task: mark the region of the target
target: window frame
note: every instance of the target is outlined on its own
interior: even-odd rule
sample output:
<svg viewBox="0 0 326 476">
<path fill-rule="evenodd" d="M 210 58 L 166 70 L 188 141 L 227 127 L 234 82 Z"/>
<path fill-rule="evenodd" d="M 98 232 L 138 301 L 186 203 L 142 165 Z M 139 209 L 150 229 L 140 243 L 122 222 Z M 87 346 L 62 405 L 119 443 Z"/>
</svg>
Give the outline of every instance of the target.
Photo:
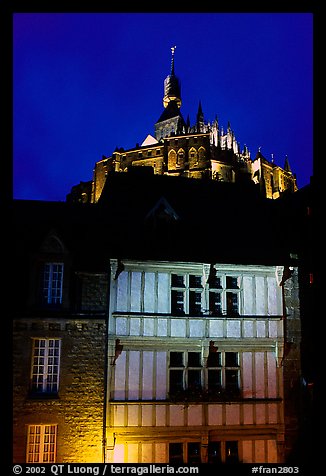
<svg viewBox="0 0 326 476">
<path fill-rule="evenodd" d="M 63 299 L 63 290 L 64 268 L 64 264 L 62 261 L 48 262 L 43 263 L 42 288 L 42 299 L 44 304 L 50 306 L 61 306 Z M 56 279 L 55 274 L 59 272 L 54 268 L 60 266 L 61 269 L 59 273 L 60 279 Z M 59 285 L 55 284 L 59 282 Z"/>
<path fill-rule="evenodd" d="M 61 351 L 61 338 L 50 338 L 38 337 L 32 339 L 31 369 L 30 372 L 30 395 L 46 396 L 57 395 L 59 391 L 60 377 Z M 50 367 L 57 367 L 57 372 L 50 371 Z M 36 346 L 37 341 L 41 344 L 44 340 L 44 346 Z M 35 369 L 39 370 L 40 367 L 43 367 L 43 372 L 39 371 L 35 371 Z M 47 389 L 49 385 L 53 386 L 51 390 Z M 50 345 L 53 340 L 54 346 Z M 43 356 L 42 353 L 42 349 L 44 349 Z M 57 362 L 53 361 L 57 358 Z M 52 383 L 48 381 L 52 379 Z M 36 384 L 33 383 L 35 379 Z"/>
<path fill-rule="evenodd" d="M 32 424 L 28 425 L 27 432 L 26 457 L 26 462 L 35 464 L 40 463 L 56 463 L 57 443 L 57 424 Z M 49 451 L 46 451 L 46 446 L 49 445 Z M 32 433 L 32 428 L 36 429 L 34 433 Z M 51 430 L 48 433 L 47 430 Z M 45 456 L 51 456 L 48 458 Z"/>
</svg>

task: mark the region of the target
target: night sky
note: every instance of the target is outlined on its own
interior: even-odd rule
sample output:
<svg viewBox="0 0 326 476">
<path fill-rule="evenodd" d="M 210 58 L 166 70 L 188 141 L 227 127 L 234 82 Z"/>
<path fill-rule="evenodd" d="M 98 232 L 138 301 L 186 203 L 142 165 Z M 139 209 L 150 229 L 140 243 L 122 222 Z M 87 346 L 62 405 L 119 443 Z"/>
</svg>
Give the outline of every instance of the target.
<svg viewBox="0 0 326 476">
<path fill-rule="evenodd" d="M 64 201 L 72 186 L 92 179 L 94 165 L 103 155 L 110 156 L 116 147 L 133 148 L 150 134 L 154 135 L 154 125 L 163 111 L 163 81 L 170 71 L 171 47 L 175 45 L 175 72 L 181 81 L 182 111 L 185 121 L 189 113 L 191 125 L 195 123 L 199 100 L 202 105 L 205 121 L 217 118 L 225 130 L 229 121 L 242 150 L 245 144 L 254 158 L 259 147 L 269 161 L 273 153 L 275 163 L 283 167 L 286 154 L 299 188 L 308 184 L 313 171 L 313 14 L 309 13 L 14 13 L 13 19 L 13 198 Z"/>
</svg>

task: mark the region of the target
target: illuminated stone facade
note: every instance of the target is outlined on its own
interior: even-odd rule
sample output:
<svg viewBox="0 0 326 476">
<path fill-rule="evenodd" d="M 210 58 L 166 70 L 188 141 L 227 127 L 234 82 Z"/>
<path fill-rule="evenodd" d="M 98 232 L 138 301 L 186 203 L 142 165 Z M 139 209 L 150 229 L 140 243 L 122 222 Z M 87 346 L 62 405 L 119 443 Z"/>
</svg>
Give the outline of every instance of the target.
<svg viewBox="0 0 326 476">
<path fill-rule="evenodd" d="M 110 157 L 103 156 L 101 160 L 96 162 L 91 183 L 92 191 L 86 194 L 82 184 L 80 184 L 80 194 L 73 193 L 69 194 L 69 200 L 97 202 L 101 195 L 107 176 L 110 172 L 126 172 L 132 167 L 146 166 L 151 168 L 153 173 L 199 179 L 203 178 L 226 182 L 231 182 L 251 180 L 258 186 L 262 195 L 271 199 L 279 198 L 286 191 L 295 192 L 297 188 L 295 175 L 291 171 L 287 157 L 283 168 L 275 164 L 273 160 L 268 161 L 259 150 L 253 161 L 248 148 L 244 146 L 242 151 L 229 122 L 225 130 L 219 123 L 217 117 L 211 121 L 205 121 L 201 103 L 199 105 L 195 123 L 191 125 L 189 119 L 185 121 L 181 112 L 181 84 L 174 71 L 174 52 L 173 52 L 170 74 L 165 78 L 164 85 L 163 112 L 154 126 L 155 131 L 154 136 L 148 134 L 145 140 L 131 149 L 126 150 L 122 147 L 116 149 Z"/>
</svg>

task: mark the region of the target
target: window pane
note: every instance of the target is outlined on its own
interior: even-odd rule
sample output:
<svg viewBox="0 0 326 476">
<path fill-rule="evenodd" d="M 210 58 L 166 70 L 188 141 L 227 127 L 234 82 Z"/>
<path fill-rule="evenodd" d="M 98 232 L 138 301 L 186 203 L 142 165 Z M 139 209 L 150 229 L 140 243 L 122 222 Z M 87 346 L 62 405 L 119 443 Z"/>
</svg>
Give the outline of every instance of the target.
<svg viewBox="0 0 326 476">
<path fill-rule="evenodd" d="M 199 463 L 201 462 L 200 447 L 200 443 L 198 442 L 191 442 L 193 443 L 188 443 L 188 463 Z"/>
<path fill-rule="evenodd" d="M 184 314 L 184 294 L 182 291 L 178 291 L 172 290 L 171 293 L 171 312 L 174 314 L 181 315 L 179 314 Z"/>
<path fill-rule="evenodd" d="M 237 289 L 238 287 L 238 278 L 236 277 L 227 276 L 226 279 L 226 288 L 229 289 Z"/>
<path fill-rule="evenodd" d="M 173 394 L 183 390 L 184 387 L 183 382 L 183 374 L 184 374 L 183 370 L 176 370 L 170 369 L 169 374 L 169 385 L 170 393 Z"/>
<path fill-rule="evenodd" d="M 196 390 L 201 388 L 201 370 L 188 369 L 188 388 Z"/>
<path fill-rule="evenodd" d="M 202 286 L 202 277 L 199 275 L 190 275 L 189 278 L 189 287 L 194 288 L 201 288 Z"/>
<path fill-rule="evenodd" d="M 199 352 L 188 352 L 188 367 L 200 367 L 202 366 L 201 361 L 201 353 Z"/>
<path fill-rule="evenodd" d="M 190 314 L 195 315 L 200 315 L 201 313 L 201 292 L 191 291 L 189 293 L 189 308 Z"/>
<path fill-rule="evenodd" d="M 228 462 L 233 463 L 231 462 L 237 463 L 238 461 L 238 442 L 236 441 L 226 441 L 225 446 L 226 444 L 226 462 Z"/>
<path fill-rule="evenodd" d="M 170 352 L 170 367 L 182 367 L 184 366 L 183 357 L 183 352 Z"/>
<path fill-rule="evenodd" d="M 209 295 L 209 310 L 211 315 L 222 315 L 221 295 L 219 292 L 210 292 Z"/>
<path fill-rule="evenodd" d="M 228 367 L 238 367 L 238 353 L 236 352 L 225 352 L 225 366 Z"/>
<path fill-rule="evenodd" d="M 221 388 L 222 386 L 221 378 L 222 376 L 221 370 L 215 369 L 209 369 L 208 372 L 208 389 L 211 390 L 216 390 Z"/>
<path fill-rule="evenodd" d="M 220 367 L 221 365 L 221 352 L 210 352 L 208 356 L 207 363 L 207 367 Z"/>
<path fill-rule="evenodd" d="M 175 464 L 183 463 L 183 447 L 182 443 L 169 443 L 169 463 L 177 463 Z"/>
<path fill-rule="evenodd" d="M 182 275 L 172 274 L 171 279 L 172 287 L 184 287 L 184 275 Z"/>
<path fill-rule="evenodd" d="M 221 443 L 219 442 L 209 442 L 208 447 L 208 463 L 220 463 L 221 461 Z"/>
<path fill-rule="evenodd" d="M 227 313 L 232 315 L 233 314 L 238 314 L 238 294 L 236 293 L 228 292 L 226 293 L 227 307 Z"/>
</svg>

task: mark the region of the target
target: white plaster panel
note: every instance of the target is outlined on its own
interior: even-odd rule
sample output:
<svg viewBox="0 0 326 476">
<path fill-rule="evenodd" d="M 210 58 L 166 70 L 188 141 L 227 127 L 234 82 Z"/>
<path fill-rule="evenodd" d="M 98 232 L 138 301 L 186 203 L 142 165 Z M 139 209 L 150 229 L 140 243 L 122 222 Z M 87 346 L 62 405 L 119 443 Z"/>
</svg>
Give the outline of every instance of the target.
<svg viewBox="0 0 326 476">
<path fill-rule="evenodd" d="M 274 424 L 278 422 L 278 405 L 275 403 L 272 403 L 268 404 L 268 423 L 273 424 Z"/>
<path fill-rule="evenodd" d="M 267 363 L 268 379 L 267 384 L 268 382 L 268 397 L 271 398 L 276 398 L 277 396 L 277 376 L 276 361 L 275 354 L 272 352 L 267 352 Z"/>
<path fill-rule="evenodd" d="M 260 276 L 256 276 L 256 314 L 259 315 L 265 315 L 265 282 L 264 277 Z"/>
<path fill-rule="evenodd" d="M 167 366 L 166 359 L 166 352 L 161 351 L 163 352 L 157 352 L 156 357 L 156 399 L 159 400 L 164 400 L 166 397 L 167 392 L 166 383 L 166 377 L 167 371 L 166 364 Z"/>
<path fill-rule="evenodd" d="M 278 303 L 278 296 L 279 288 L 276 282 L 276 278 L 274 277 L 267 277 L 268 295 L 268 314 L 271 315 L 277 315 L 279 314 Z"/>
<path fill-rule="evenodd" d="M 184 319 L 171 319 L 171 337 L 186 337 L 186 320 Z"/>
<path fill-rule="evenodd" d="M 153 400 L 153 371 L 154 355 L 152 351 L 143 351 L 143 360 L 142 383 L 142 400 Z"/>
<path fill-rule="evenodd" d="M 128 400 L 139 400 L 139 389 L 140 377 L 139 373 L 140 369 L 140 351 L 129 351 L 129 370 L 128 368 L 129 373 L 128 378 Z"/>
<path fill-rule="evenodd" d="M 277 441 L 275 440 L 267 440 L 267 445 L 268 459 L 268 463 L 278 463 L 277 448 Z"/>
<path fill-rule="evenodd" d="M 166 425 L 166 406 L 164 405 L 157 405 L 155 406 L 156 414 L 156 426 L 160 426 L 165 427 Z"/>
<path fill-rule="evenodd" d="M 128 272 L 123 271 L 119 276 L 117 283 L 117 311 L 123 312 L 128 310 L 127 306 L 128 300 Z"/>
<path fill-rule="evenodd" d="M 155 446 L 155 463 L 166 463 L 167 460 L 168 462 L 167 457 L 166 444 L 164 443 L 156 443 Z"/>
<path fill-rule="evenodd" d="M 266 322 L 261 320 L 257 320 L 256 329 L 257 327 L 257 337 L 261 338 L 265 338 L 266 336 Z"/>
<path fill-rule="evenodd" d="M 114 408 L 113 413 L 114 413 L 113 417 L 114 421 L 114 426 L 125 426 L 124 419 L 124 414 L 125 406 L 123 405 L 115 405 Z"/>
<path fill-rule="evenodd" d="M 154 318 L 145 317 L 143 322 L 144 324 L 144 336 L 154 336 Z"/>
<path fill-rule="evenodd" d="M 246 315 L 250 315 L 254 314 L 253 292 L 253 278 L 249 276 L 244 276 L 243 279 L 242 283 L 243 287 L 243 301 L 244 305 L 243 312 Z"/>
<path fill-rule="evenodd" d="M 251 404 L 244 404 L 243 407 L 243 414 L 244 424 L 253 424 L 253 405 Z"/>
<path fill-rule="evenodd" d="M 124 457 L 125 453 L 125 445 L 123 444 L 116 444 L 114 450 L 113 463 L 124 463 L 125 459 Z"/>
<path fill-rule="evenodd" d="M 141 308 L 141 272 L 132 272 L 131 275 L 131 305 L 130 310 L 133 312 L 140 312 Z"/>
<path fill-rule="evenodd" d="M 152 426 L 152 405 L 142 405 L 142 426 Z"/>
<path fill-rule="evenodd" d="M 171 405 L 170 408 L 170 426 L 184 426 L 184 406 L 182 405 Z"/>
<path fill-rule="evenodd" d="M 252 352 L 243 352 L 242 355 L 242 362 L 243 370 L 242 374 L 243 378 L 243 397 L 246 398 L 251 398 L 253 395 L 253 377 L 252 372 Z"/>
<path fill-rule="evenodd" d="M 278 333 L 278 321 L 269 321 L 268 325 L 269 327 L 269 337 L 272 338 L 276 338 Z"/>
<path fill-rule="evenodd" d="M 196 320 L 192 319 L 190 320 L 189 321 L 189 329 L 190 337 L 203 337 L 204 333 L 204 321 L 202 320 Z"/>
<path fill-rule="evenodd" d="M 151 313 L 155 312 L 155 273 L 150 272 L 146 272 L 145 274 L 144 293 L 144 312 L 148 312 Z"/>
<path fill-rule="evenodd" d="M 123 318 L 117 317 L 116 320 L 116 334 L 119 335 L 127 335 L 127 318 Z"/>
<path fill-rule="evenodd" d="M 232 337 L 239 338 L 241 335 L 241 324 L 239 320 L 234 320 L 232 319 L 227 321 L 227 337 Z"/>
<path fill-rule="evenodd" d="M 240 406 L 237 404 L 233 404 L 231 405 L 226 405 L 225 410 L 226 408 L 226 425 L 239 425 L 240 423 Z"/>
<path fill-rule="evenodd" d="M 256 412 L 256 424 L 264 424 L 266 423 L 265 404 L 261 403 L 260 404 L 256 404 L 255 408 Z"/>
<path fill-rule="evenodd" d="M 202 424 L 202 405 L 189 405 L 188 410 L 188 426 L 201 426 Z"/>
<path fill-rule="evenodd" d="M 244 331 L 244 337 L 254 337 L 254 330 L 253 321 L 245 320 L 243 325 Z"/>
<path fill-rule="evenodd" d="M 210 320 L 209 325 L 209 337 L 223 337 L 223 321 L 221 320 Z"/>
<path fill-rule="evenodd" d="M 122 352 L 116 361 L 116 363 L 114 367 L 115 371 L 115 375 L 114 394 L 114 399 L 117 400 L 125 400 L 125 395 L 126 373 L 126 352 Z"/>
<path fill-rule="evenodd" d="M 138 426 L 138 420 L 139 422 L 138 413 L 139 408 L 138 405 L 128 405 L 127 409 L 128 415 L 128 426 Z"/>
<path fill-rule="evenodd" d="M 242 459 L 243 463 L 252 463 L 252 440 L 246 440 L 242 441 L 242 455 L 243 455 Z"/>
<path fill-rule="evenodd" d="M 127 446 L 127 463 L 137 463 L 139 462 L 138 455 L 138 443 L 129 443 L 125 446 Z"/>
<path fill-rule="evenodd" d="M 141 463 L 152 463 L 153 461 L 153 447 L 152 443 L 142 443 L 141 446 Z"/>
<path fill-rule="evenodd" d="M 264 398 L 265 396 L 265 379 L 264 358 L 264 352 L 255 352 L 255 381 L 256 393 L 256 397 L 260 398 Z"/>
<path fill-rule="evenodd" d="M 160 318 L 156 321 L 158 322 L 157 331 L 157 335 L 160 336 L 167 336 L 167 319 L 160 319 Z"/>
<path fill-rule="evenodd" d="M 168 298 L 167 300 L 167 296 L 170 296 L 169 274 L 165 273 L 158 273 L 158 312 L 161 313 L 169 313 L 170 311 L 170 302 Z"/>
<path fill-rule="evenodd" d="M 208 405 L 208 425 L 222 425 L 223 421 L 222 412 L 222 405 L 215 404 L 212 404 Z"/>
<path fill-rule="evenodd" d="M 130 321 L 130 335 L 137 336 L 141 335 L 140 334 L 140 318 L 131 318 Z"/>
<path fill-rule="evenodd" d="M 256 440 L 254 441 L 255 447 L 255 462 L 258 463 L 262 463 L 268 461 L 266 460 L 265 449 L 265 441 L 263 440 Z"/>
</svg>

